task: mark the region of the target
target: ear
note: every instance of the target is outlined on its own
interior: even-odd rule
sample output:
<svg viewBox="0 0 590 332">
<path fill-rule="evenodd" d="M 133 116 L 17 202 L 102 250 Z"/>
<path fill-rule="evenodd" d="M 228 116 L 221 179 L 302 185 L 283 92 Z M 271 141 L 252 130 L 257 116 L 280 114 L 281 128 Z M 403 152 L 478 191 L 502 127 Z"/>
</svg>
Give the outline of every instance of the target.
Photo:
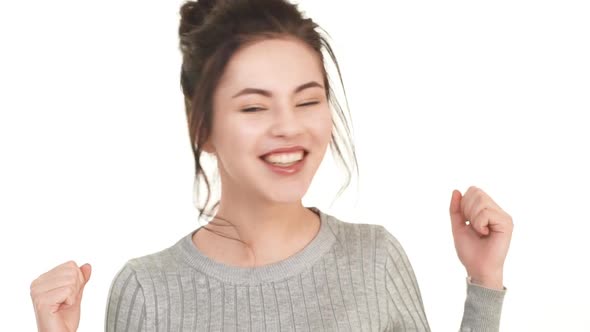
<svg viewBox="0 0 590 332">
<path fill-rule="evenodd" d="M 210 140 L 208 140 L 202 145 L 201 150 L 213 155 L 217 154 L 216 153 L 216 151 L 213 145 Z"/>
</svg>

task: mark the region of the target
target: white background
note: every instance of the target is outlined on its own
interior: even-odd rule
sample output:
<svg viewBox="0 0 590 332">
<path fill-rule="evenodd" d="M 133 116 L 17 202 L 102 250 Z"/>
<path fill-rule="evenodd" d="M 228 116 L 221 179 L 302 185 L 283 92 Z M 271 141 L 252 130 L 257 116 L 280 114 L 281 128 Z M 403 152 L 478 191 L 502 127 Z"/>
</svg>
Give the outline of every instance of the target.
<svg viewBox="0 0 590 332">
<path fill-rule="evenodd" d="M 514 237 L 505 268 L 506 296 L 502 316 L 502 331 L 590 331 L 589 233 L 590 143 L 590 9 L 585 1 L 367 1 L 305 0 L 300 7 L 330 33 L 343 74 L 353 118 L 361 181 L 330 206 L 341 178 L 333 178 L 329 163 L 323 164 L 304 202 L 321 208 L 345 221 L 384 224 L 403 244 L 417 274 L 430 324 L 434 331 L 458 330 L 465 294 L 465 272 L 455 255 L 448 217 L 448 206 L 452 189 L 477 185 L 490 194 L 515 219 Z M 33 331 L 35 324 L 29 293 L 30 282 L 43 272 L 67 260 L 92 263 L 94 271 L 85 293 L 81 331 L 101 331 L 109 284 L 126 260 L 166 248 L 198 225 L 193 204 L 193 164 L 179 82 L 180 54 L 177 47 L 178 1 L 14 1 L 0 4 L 0 249 L 2 265 L 0 311 L 2 330 Z"/>
</svg>

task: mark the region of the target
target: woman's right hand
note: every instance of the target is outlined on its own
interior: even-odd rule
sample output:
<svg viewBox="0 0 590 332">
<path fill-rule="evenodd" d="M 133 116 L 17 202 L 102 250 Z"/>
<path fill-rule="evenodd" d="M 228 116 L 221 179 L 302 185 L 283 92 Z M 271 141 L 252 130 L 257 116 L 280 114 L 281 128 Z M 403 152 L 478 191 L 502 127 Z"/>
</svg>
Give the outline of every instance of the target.
<svg viewBox="0 0 590 332">
<path fill-rule="evenodd" d="M 40 276 L 31 283 L 30 292 L 35 312 L 38 330 L 40 332 L 72 332 L 77 330 L 79 324 L 80 314 L 80 307 L 83 290 L 91 275 L 91 265 L 85 264 L 80 267 L 73 261 L 69 261 L 56 267 Z"/>
</svg>

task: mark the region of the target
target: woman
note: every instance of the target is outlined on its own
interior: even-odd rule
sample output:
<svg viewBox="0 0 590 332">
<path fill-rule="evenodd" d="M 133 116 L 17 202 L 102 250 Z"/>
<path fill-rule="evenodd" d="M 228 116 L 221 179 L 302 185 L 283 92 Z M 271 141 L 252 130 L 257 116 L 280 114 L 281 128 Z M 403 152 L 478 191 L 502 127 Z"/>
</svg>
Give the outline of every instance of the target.
<svg viewBox="0 0 590 332">
<path fill-rule="evenodd" d="M 399 242 L 383 226 L 344 222 L 313 207 L 304 207 L 301 201 L 329 145 L 351 173 L 356 163 L 346 117 L 333 97 L 321 50 L 326 50 L 337 64 L 329 45 L 316 30 L 318 26 L 285 0 L 200 1 L 185 3 L 181 9 L 180 39 L 183 58 L 181 76 L 192 148 L 195 156 L 197 180 L 203 181 L 207 190 L 200 214 L 213 215 L 210 222 L 185 236 L 166 250 L 128 261 L 115 278 L 111 286 L 106 317 L 106 331 L 283 330 L 384 330 L 425 331 L 430 330 L 413 270 Z M 503 266 L 512 233 L 512 218 L 479 188 L 470 187 L 463 196 L 456 190 L 451 194 L 450 215 L 457 254 L 467 271 L 467 294 L 461 330 L 498 330 L 503 294 Z M 78 325 L 82 292 L 91 275 L 90 265 L 81 266 L 69 261 L 42 275 L 32 283 L 31 290 L 39 331 L 75 331 Z M 203 156 L 211 156 L 216 161 L 221 185 L 221 199 L 209 210 L 210 181 L 202 166 Z"/>
</svg>

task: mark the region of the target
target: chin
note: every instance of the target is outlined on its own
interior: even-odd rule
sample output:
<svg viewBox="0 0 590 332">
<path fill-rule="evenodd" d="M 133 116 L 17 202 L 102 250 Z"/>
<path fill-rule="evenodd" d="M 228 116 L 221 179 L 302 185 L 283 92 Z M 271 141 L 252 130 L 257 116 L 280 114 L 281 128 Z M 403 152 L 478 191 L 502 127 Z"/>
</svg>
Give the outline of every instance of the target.
<svg viewBox="0 0 590 332">
<path fill-rule="evenodd" d="M 297 197 L 290 195 L 292 196 L 284 197 L 273 197 L 269 200 L 273 203 L 280 204 L 292 204 L 297 203 L 302 201 L 303 196 L 297 196 Z"/>
</svg>

